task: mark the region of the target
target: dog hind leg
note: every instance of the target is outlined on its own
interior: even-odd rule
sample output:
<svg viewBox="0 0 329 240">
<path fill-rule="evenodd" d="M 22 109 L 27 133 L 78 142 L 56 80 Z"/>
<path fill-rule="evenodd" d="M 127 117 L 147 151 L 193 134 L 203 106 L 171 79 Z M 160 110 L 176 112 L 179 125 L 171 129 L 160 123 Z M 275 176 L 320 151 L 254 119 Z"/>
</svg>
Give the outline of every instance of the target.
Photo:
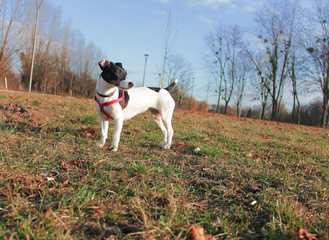
<svg viewBox="0 0 329 240">
<path fill-rule="evenodd" d="M 170 149 L 172 143 L 172 139 L 174 132 L 173 127 L 172 129 L 171 117 L 172 119 L 171 115 L 166 115 L 168 116 L 163 117 L 165 116 L 162 117 L 163 121 L 164 124 L 167 131 L 167 135 L 166 144 L 162 147 L 165 149 Z"/>
<path fill-rule="evenodd" d="M 162 118 L 160 114 L 157 110 L 152 110 L 153 118 L 154 120 L 161 130 L 163 134 L 163 138 L 159 145 L 160 147 L 164 148 L 167 143 L 167 137 L 168 135 L 167 130 L 163 122 Z"/>
</svg>

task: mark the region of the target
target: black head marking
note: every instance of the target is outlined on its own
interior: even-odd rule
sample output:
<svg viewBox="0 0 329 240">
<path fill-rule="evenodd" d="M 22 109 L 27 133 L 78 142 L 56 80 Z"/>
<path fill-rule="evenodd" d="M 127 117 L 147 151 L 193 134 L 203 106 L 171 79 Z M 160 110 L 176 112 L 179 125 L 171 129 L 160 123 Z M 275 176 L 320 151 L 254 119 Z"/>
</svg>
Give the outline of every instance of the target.
<svg viewBox="0 0 329 240">
<path fill-rule="evenodd" d="M 127 75 L 127 73 L 125 69 L 123 67 L 121 63 L 114 63 L 107 60 L 103 60 L 98 63 L 100 67 L 103 72 L 101 74 L 102 78 L 107 82 L 112 84 L 119 85 L 119 82 L 125 79 Z"/>
</svg>

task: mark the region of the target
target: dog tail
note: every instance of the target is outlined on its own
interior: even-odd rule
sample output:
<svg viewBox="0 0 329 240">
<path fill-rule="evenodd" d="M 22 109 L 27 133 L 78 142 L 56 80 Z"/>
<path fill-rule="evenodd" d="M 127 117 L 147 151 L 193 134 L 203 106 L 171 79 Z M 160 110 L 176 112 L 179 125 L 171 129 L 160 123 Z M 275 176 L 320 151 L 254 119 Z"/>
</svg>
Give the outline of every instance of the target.
<svg viewBox="0 0 329 240">
<path fill-rule="evenodd" d="M 176 79 L 166 88 L 165 89 L 169 92 L 171 92 L 177 87 L 178 83 L 178 81 L 180 80 Z"/>
</svg>

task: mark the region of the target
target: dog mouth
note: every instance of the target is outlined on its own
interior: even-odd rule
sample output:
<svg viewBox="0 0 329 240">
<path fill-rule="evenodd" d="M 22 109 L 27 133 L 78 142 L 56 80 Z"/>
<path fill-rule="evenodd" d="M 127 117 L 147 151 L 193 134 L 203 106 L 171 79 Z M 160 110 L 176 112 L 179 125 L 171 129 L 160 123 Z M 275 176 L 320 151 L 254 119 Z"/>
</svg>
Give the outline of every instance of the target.
<svg viewBox="0 0 329 240">
<path fill-rule="evenodd" d="M 128 90 L 132 88 L 134 85 L 134 83 L 128 79 L 123 79 L 125 80 L 121 80 L 118 86 L 120 88 L 124 90 Z"/>
</svg>

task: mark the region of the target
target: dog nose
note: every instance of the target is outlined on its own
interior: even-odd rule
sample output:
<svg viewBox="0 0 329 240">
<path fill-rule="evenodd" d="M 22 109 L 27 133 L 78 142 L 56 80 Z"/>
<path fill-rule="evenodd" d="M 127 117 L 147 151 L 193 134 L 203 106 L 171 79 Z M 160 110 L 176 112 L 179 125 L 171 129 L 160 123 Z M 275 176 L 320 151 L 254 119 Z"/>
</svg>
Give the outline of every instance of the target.
<svg viewBox="0 0 329 240">
<path fill-rule="evenodd" d="M 128 85 L 129 87 L 133 87 L 134 85 L 134 83 L 133 82 L 129 82 Z"/>
</svg>

